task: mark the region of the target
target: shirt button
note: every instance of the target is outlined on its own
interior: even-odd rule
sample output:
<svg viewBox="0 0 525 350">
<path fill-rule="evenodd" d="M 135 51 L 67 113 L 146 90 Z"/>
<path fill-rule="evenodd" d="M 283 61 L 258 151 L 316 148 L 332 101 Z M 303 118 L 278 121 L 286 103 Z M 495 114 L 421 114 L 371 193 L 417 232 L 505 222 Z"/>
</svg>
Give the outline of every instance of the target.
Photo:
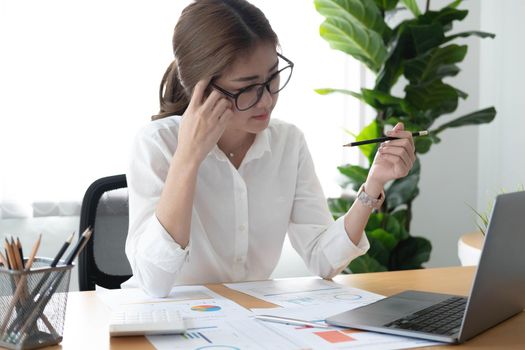
<svg viewBox="0 0 525 350">
<path fill-rule="evenodd" d="M 241 225 L 238 227 L 239 231 L 243 232 L 241 231 L 245 231 L 246 228 L 245 225 Z"/>
<path fill-rule="evenodd" d="M 235 260 L 236 263 L 240 263 L 243 262 L 243 258 L 241 257 L 237 257 Z"/>
</svg>

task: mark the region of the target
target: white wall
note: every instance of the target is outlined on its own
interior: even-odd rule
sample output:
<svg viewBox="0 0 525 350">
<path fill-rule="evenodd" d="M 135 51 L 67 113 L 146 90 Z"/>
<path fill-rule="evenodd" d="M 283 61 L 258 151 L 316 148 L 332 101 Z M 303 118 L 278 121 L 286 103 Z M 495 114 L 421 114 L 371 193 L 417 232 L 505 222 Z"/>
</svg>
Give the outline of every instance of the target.
<svg viewBox="0 0 525 350">
<path fill-rule="evenodd" d="M 495 33 L 496 39 L 478 39 L 474 37 L 464 41 L 469 45 L 469 52 L 461 67 L 460 76 L 450 80 L 452 84 L 469 93 L 469 97 L 451 117 L 456 117 L 478 109 L 495 106 L 497 110 L 497 117 L 492 123 L 480 126 L 446 130 L 442 135 L 443 143 L 433 146 L 430 153 L 422 157 L 422 175 L 420 185 L 421 193 L 414 203 L 414 219 L 412 223 L 412 234 L 421 234 L 430 239 L 433 245 L 431 260 L 426 266 L 446 266 L 458 264 L 456 242 L 463 233 L 476 230 L 474 214 L 469 205 L 481 212 L 486 212 L 495 195 L 502 190 L 513 191 L 525 184 L 525 162 L 523 155 L 525 148 L 525 140 L 520 134 L 525 128 L 525 119 L 522 114 L 525 104 L 521 84 L 525 79 L 525 74 L 521 68 L 525 52 L 523 45 L 523 34 L 525 27 L 522 16 L 525 11 L 525 2 L 518 0 L 482 1 L 465 1 L 460 7 L 470 10 L 468 17 L 457 25 L 456 29 L 479 30 Z M 439 6 L 450 1 L 432 1 L 433 5 Z"/>
<path fill-rule="evenodd" d="M 525 55 L 524 40 L 525 24 L 522 17 L 525 12 L 525 2 L 520 0 L 510 0 L 498 1 L 482 0 L 481 23 L 481 29 L 496 33 L 496 40 L 484 43 L 481 47 L 480 84 L 480 100 L 489 101 L 496 106 L 498 113 L 496 120 L 492 123 L 480 128 L 479 147 L 479 159 L 478 208 L 485 212 L 495 196 L 503 189 L 508 192 L 516 191 L 520 186 L 525 185 L 525 138 L 521 135 L 525 129 L 525 117 L 522 113 L 525 109 L 525 99 L 523 85 L 525 78 L 523 67 Z"/>
<path fill-rule="evenodd" d="M 469 126 L 456 129 L 448 129 L 441 134 L 442 142 L 432 146 L 431 151 L 420 157 L 422 168 L 419 186 L 420 193 L 413 203 L 413 218 L 410 231 L 413 236 L 421 236 L 430 240 L 433 247 L 430 261 L 425 266 L 430 267 L 460 265 L 457 255 L 457 241 L 462 234 L 474 230 L 474 218 L 467 204 L 476 207 L 477 195 L 477 150 L 478 126 Z M 458 39 L 457 44 L 468 44 L 468 55 L 460 65 L 461 73 L 456 77 L 447 79 L 446 82 L 470 94 L 467 100 L 460 100 L 459 107 L 454 113 L 440 117 L 431 130 L 442 124 L 479 108 L 479 77 L 478 70 L 480 38 Z M 464 21 L 454 22 L 453 32 L 479 29 L 480 4 L 476 1 L 467 1 L 459 7 L 470 11 Z M 431 2 L 431 9 L 440 9 L 451 1 L 435 0 Z M 396 86 L 395 94 L 403 96 L 400 86 Z M 418 1 L 419 6 L 423 11 L 426 1 Z"/>
</svg>

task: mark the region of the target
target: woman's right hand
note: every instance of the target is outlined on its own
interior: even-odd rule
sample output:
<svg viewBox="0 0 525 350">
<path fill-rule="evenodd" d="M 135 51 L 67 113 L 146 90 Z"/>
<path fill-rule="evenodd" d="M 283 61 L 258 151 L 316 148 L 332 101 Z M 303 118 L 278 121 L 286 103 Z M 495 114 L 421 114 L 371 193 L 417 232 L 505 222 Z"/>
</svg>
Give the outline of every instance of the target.
<svg viewBox="0 0 525 350">
<path fill-rule="evenodd" d="M 196 161 L 200 164 L 215 145 L 216 145 L 223 133 L 229 120 L 233 114 L 233 104 L 228 98 L 219 92 L 213 89 L 209 96 L 205 97 L 205 91 L 209 84 L 211 79 L 209 77 L 198 82 L 195 87 L 189 104 L 183 115 L 179 131 L 178 138 L 177 153 L 187 159 L 191 159 Z"/>
</svg>

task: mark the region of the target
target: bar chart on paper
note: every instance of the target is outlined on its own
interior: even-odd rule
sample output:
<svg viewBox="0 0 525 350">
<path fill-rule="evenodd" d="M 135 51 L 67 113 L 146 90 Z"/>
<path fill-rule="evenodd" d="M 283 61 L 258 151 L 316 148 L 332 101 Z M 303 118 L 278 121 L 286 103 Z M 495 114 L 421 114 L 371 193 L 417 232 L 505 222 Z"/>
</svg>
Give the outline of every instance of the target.
<svg viewBox="0 0 525 350">
<path fill-rule="evenodd" d="M 268 281 L 264 281 L 237 283 L 225 284 L 230 288 L 251 295 L 255 297 L 283 307 L 313 307 L 317 306 L 330 307 L 339 307 L 343 306 L 348 309 L 367 304 L 382 298 L 380 295 L 355 288 L 343 286 L 333 282 L 314 278 L 306 278 L 302 279 L 288 280 L 287 279 Z"/>
<path fill-rule="evenodd" d="M 436 344 L 427 341 L 410 338 L 393 336 L 370 332 L 347 329 L 340 329 L 336 328 L 328 330 L 321 330 L 310 327 L 300 327 L 273 323 L 268 325 L 269 328 L 295 344 L 295 349 L 304 349 L 306 348 L 320 350 L 327 349 L 354 349 L 358 348 L 364 350 L 368 349 L 372 350 L 409 348 L 426 346 Z"/>
<path fill-rule="evenodd" d="M 208 327 L 201 327 L 191 328 L 183 335 L 161 336 L 149 336 L 148 340 L 154 345 L 157 350 L 170 350 L 174 349 L 193 350 L 198 350 L 205 349 L 210 350 L 233 349 L 252 350 L 275 349 L 301 349 L 294 344 L 283 338 L 279 335 L 265 327 L 261 327 L 259 323 L 250 319 L 240 319 L 236 320 L 217 323 Z"/>
</svg>

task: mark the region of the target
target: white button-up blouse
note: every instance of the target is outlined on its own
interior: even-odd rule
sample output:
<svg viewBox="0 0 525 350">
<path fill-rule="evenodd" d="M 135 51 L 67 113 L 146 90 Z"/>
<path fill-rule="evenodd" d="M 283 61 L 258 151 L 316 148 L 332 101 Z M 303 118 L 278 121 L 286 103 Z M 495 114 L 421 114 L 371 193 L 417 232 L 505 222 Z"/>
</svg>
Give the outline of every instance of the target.
<svg viewBox="0 0 525 350">
<path fill-rule="evenodd" d="M 215 145 L 199 168 L 192 212 L 190 239 L 187 247 L 183 249 L 177 244 L 159 222 L 155 214 L 155 209 L 161 195 L 172 157 L 177 146 L 177 138 L 181 117 L 175 116 L 152 121 L 140 130 L 133 144 L 127 180 L 129 191 L 129 230 L 126 245 L 126 253 L 133 271 L 133 278 L 122 286 L 138 286 L 153 296 L 165 296 L 176 284 L 197 284 L 268 279 L 279 260 L 287 231 L 292 245 L 305 262 L 311 272 L 325 278 L 330 278 L 339 273 L 352 259 L 365 253 L 370 246 L 365 234 L 357 246 L 352 243 L 345 230 L 343 217 L 334 222 L 314 169 L 314 165 L 303 135 L 298 128 L 285 122 L 273 119 L 266 130 L 259 133 L 238 169 L 233 166 L 226 155 Z"/>
</svg>

